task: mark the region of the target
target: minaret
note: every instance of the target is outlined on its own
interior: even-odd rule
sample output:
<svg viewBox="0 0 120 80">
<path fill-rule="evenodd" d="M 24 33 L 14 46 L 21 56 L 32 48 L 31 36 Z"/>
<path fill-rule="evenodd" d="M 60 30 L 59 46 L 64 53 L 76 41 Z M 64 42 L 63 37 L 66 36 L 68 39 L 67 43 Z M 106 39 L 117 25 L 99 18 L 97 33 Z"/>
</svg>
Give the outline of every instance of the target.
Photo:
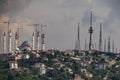
<svg viewBox="0 0 120 80">
<path fill-rule="evenodd" d="M 102 51 L 102 23 L 100 23 L 100 29 L 99 42 L 99 51 Z"/>
<path fill-rule="evenodd" d="M 20 42 L 20 29 L 24 29 L 20 27 L 16 28 L 18 29 L 18 46 Z M 21 24 L 20 23 L 20 25 L 21 25 Z"/>
<path fill-rule="evenodd" d="M 9 36 L 9 41 L 8 45 L 9 43 L 8 48 L 8 52 L 11 53 L 11 42 L 12 36 L 11 31 L 10 29 Z"/>
<path fill-rule="evenodd" d="M 32 38 L 32 47 L 34 51 L 35 49 L 35 36 L 33 31 Z"/>
<path fill-rule="evenodd" d="M 86 38 L 85 40 L 85 51 L 87 49 Z"/>
<path fill-rule="evenodd" d="M 39 31 L 37 31 L 37 49 L 39 52 Z"/>
<path fill-rule="evenodd" d="M 77 37 L 76 46 L 76 50 L 80 50 L 80 27 L 78 22 L 78 30 Z"/>
<path fill-rule="evenodd" d="M 15 38 L 15 49 L 19 48 L 18 47 L 18 41 L 19 37 L 17 32 L 16 31 Z"/>
<path fill-rule="evenodd" d="M 37 50 L 38 48 L 38 40 L 39 36 L 38 38 L 39 34 L 38 35 L 39 31 L 38 30 L 39 24 L 31 24 L 35 27 L 35 31 L 34 36 L 35 37 L 34 42 L 34 49 Z"/>
<path fill-rule="evenodd" d="M 114 54 L 114 39 L 112 42 L 112 51 Z"/>
<path fill-rule="evenodd" d="M 3 44 L 3 53 L 6 53 L 6 33 L 4 32 Z"/>
<path fill-rule="evenodd" d="M 95 42 L 94 47 L 95 51 L 97 48 L 97 44 Z"/>
<path fill-rule="evenodd" d="M 44 32 L 41 36 L 42 40 L 42 50 L 45 51 L 45 36 Z"/>
<path fill-rule="evenodd" d="M 89 50 L 91 50 L 92 44 L 92 35 L 93 31 L 92 24 L 92 12 L 91 10 L 90 22 L 90 26 L 89 30 L 90 36 L 89 46 Z"/>
<path fill-rule="evenodd" d="M 104 41 L 104 52 L 106 52 L 106 38 Z"/>
<path fill-rule="evenodd" d="M 75 42 L 75 50 L 77 50 L 77 39 Z"/>
<path fill-rule="evenodd" d="M 111 48 L 110 45 L 110 36 L 108 39 L 108 51 L 109 53 Z"/>
<path fill-rule="evenodd" d="M 41 26 L 41 34 L 40 32 L 41 36 L 41 45 L 40 43 L 41 47 L 42 51 L 43 49 L 43 44 L 44 46 L 44 50 L 45 48 L 45 44 L 42 43 L 45 41 L 43 41 L 45 38 L 45 36 L 42 35 L 44 35 L 43 30 L 44 27 L 46 27 L 46 25 L 41 24 L 40 28 Z M 43 36 L 44 38 L 42 38 Z"/>
<path fill-rule="evenodd" d="M 7 45 L 7 50 L 9 54 L 9 47 L 10 45 L 9 46 L 10 40 L 9 42 L 10 38 L 9 40 L 10 29 L 10 25 L 9 27 L 10 23 L 9 21 L 7 22 L 8 21 L 3 22 L 8 25 L 8 33 L 7 42 L 8 40 Z"/>
<path fill-rule="evenodd" d="M 117 53 L 117 47 L 115 52 Z"/>
</svg>

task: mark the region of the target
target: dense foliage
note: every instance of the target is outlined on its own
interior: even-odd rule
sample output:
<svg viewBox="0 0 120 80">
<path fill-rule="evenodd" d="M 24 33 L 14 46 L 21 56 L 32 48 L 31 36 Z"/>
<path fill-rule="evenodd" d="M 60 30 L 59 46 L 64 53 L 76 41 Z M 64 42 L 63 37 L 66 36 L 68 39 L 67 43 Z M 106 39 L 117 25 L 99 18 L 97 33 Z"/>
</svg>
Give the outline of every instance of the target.
<svg viewBox="0 0 120 80">
<path fill-rule="evenodd" d="M 54 55 L 49 54 L 41 53 L 41 57 L 37 58 L 34 58 L 33 55 L 29 55 L 31 56 L 30 59 L 22 59 L 17 61 L 20 68 L 19 70 L 13 70 L 9 69 L 9 65 L 8 61 L 0 61 L 0 80 L 73 80 L 74 78 L 74 74 L 78 74 L 84 79 L 87 80 L 102 80 L 107 77 L 107 80 L 120 80 L 120 65 L 119 58 L 116 58 L 116 56 L 114 54 L 110 53 L 105 54 L 104 56 L 109 56 L 110 61 L 111 60 L 115 58 L 117 63 L 111 66 L 106 68 L 107 69 L 95 69 L 95 64 L 100 63 L 109 63 L 103 58 L 107 58 L 105 57 L 100 57 L 105 53 L 98 52 L 92 53 L 94 54 L 90 54 L 89 55 L 87 51 L 85 56 L 90 56 L 94 57 L 91 59 L 93 59 L 92 63 L 87 66 L 83 66 L 77 61 L 72 59 L 73 56 L 69 55 L 64 55 L 64 52 L 57 51 L 56 50 Z M 33 67 L 34 63 L 39 63 L 37 62 L 44 63 L 47 67 L 51 67 L 54 69 L 50 70 L 47 70 L 46 74 L 42 75 L 39 74 L 38 70 Z M 83 69 L 81 68 L 88 70 L 92 75 L 93 73 L 93 77 L 89 78 L 85 76 L 85 74 L 79 69 Z M 62 67 L 56 66 L 53 60 L 57 58 L 58 59 L 60 63 L 64 64 L 64 66 Z M 69 68 L 72 69 L 73 73 L 73 74 L 72 74 L 65 70 L 65 68 Z M 77 56 L 78 52 L 76 52 L 74 56 L 74 57 Z M 72 63 L 71 65 L 64 63 Z M 43 58 L 47 58 L 49 60 L 47 60 Z M 60 59 L 63 58 L 65 59 Z"/>
</svg>

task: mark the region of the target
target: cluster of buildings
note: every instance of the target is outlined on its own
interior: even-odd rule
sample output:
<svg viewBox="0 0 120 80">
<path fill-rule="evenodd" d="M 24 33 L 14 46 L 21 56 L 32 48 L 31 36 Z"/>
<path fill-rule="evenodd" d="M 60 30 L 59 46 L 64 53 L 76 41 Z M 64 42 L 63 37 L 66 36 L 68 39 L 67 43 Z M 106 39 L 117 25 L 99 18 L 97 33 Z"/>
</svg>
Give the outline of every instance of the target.
<svg viewBox="0 0 120 80">
<path fill-rule="evenodd" d="M 79 67 L 76 69 L 81 72 L 88 78 L 92 78 L 94 76 L 93 73 L 90 72 L 86 67 L 87 67 L 93 64 L 94 61 L 94 64 L 95 62 L 94 67 L 95 70 L 104 69 L 104 70 L 116 63 L 116 58 L 120 57 L 120 55 L 118 54 L 102 52 L 100 52 L 96 50 L 87 50 L 89 51 L 83 50 L 80 51 L 74 50 L 58 51 L 58 52 L 55 50 L 50 50 L 42 51 L 32 50 L 32 47 L 28 41 L 24 41 L 19 48 L 21 50 L 16 50 L 16 52 L 14 53 L 4 54 L 0 54 L 0 59 L 3 60 L 7 60 L 9 63 L 10 69 L 14 69 L 17 70 L 21 69 L 21 66 L 19 66 L 18 61 L 18 60 L 22 59 L 26 60 L 31 58 L 31 55 L 32 54 L 34 59 L 32 60 L 36 60 L 37 58 L 41 58 L 43 62 L 36 62 L 32 65 L 31 66 L 36 69 L 37 69 L 37 70 L 41 76 L 42 75 L 43 75 L 49 72 L 49 71 L 53 71 L 54 69 L 58 69 L 58 70 L 62 68 L 64 69 L 64 71 L 71 73 L 69 74 L 74 74 L 75 75 L 74 76 L 74 80 L 85 80 L 81 78 L 81 75 L 77 74 L 75 74 L 74 73 L 73 68 L 72 70 L 72 66 L 78 65 Z M 49 65 L 49 60 L 51 60 L 53 64 L 51 66 L 47 66 L 45 62 L 47 62 Z M 112 57 L 115 56 L 114 58 Z M 50 57 L 51 56 L 53 57 Z M 49 59 L 50 58 L 52 59 Z"/>
<path fill-rule="evenodd" d="M 95 62 L 94 67 L 94 69 L 105 69 L 116 63 L 116 62 L 115 58 L 120 57 L 120 55 L 118 54 L 114 54 L 115 56 L 114 60 L 107 52 L 111 52 L 110 49 L 111 49 L 110 44 L 110 38 L 109 36 L 108 43 L 108 50 L 106 53 L 106 41 L 104 44 L 104 48 L 105 52 L 97 55 L 98 56 L 94 56 L 95 51 L 100 52 L 102 51 L 102 23 L 100 23 L 100 28 L 99 45 L 99 51 L 92 49 L 92 35 L 93 31 L 92 24 L 92 11 L 91 14 L 90 23 L 89 34 L 90 32 L 89 50 L 84 50 L 80 50 L 80 44 L 79 23 L 78 26 L 78 32 L 76 44 L 75 50 L 69 50 L 63 51 L 63 55 L 61 54 L 58 56 L 58 53 L 55 52 L 55 50 L 46 50 L 45 47 L 45 34 L 41 32 L 41 37 L 40 36 L 40 34 L 37 28 L 38 24 L 34 25 L 36 26 L 36 30 L 32 35 L 32 46 L 31 43 L 28 41 L 24 41 L 19 47 L 19 32 L 16 32 L 15 37 L 15 51 L 12 51 L 12 42 L 11 38 L 12 38 L 11 30 L 8 29 L 8 38 L 7 36 L 5 32 L 4 31 L 3 44 L 3 54 L 0 54 L 0 59 L 4 61 L 7 60 L 9 62 L 10 68 L 11 69 L 20 69 L 19 65 L 18 64 L 17 60 L 22 59 L 27 59 L 31 58 L 31 53 L 35 59 L 41 57 L 44 61 L 48 62 L 49 60 L 47 56 L 42 56 L 42 54 L 48 55 L 52 55 L 53 56 L 52 61 L 54 63 L 52 67 L 46 66 L 43 61 L 43 63 L 38 62 L 31 66 L 35 68 L 39 71 L 40 75 L 46 74 L 47 71 L 54 70 L 54 67 L 59 69 L 61 68 L 65 68 L 63 69 L 71 74 L 73 74 L 73 70 L 70 68 L 75 64 L 69 60 L 75 61 L 76 64 L 80 66 L 78 69 L 80 71 L 84 74 L 85 74 L 85 76 L 89 78 L 93 77 L 93 74 L 88 71 L 85 67 L 91 65 L 92 62 Z M 74 80 L 83 80 L 79 74 L 75 74 L 74 76 Z M 40 39 L 41 39 L 41 44 L 39 43 Z M 6 23 L 8 23 L 8 27 L 9 27 L 9 22 Z M 41 49 L 40 51 L 40 46 L 41 45 Z M 114 45 L 113 43 L 113 47 L 114 49 Z M 94 58 L 97 57 L 97 59 Z M 68 59 L 69 57 L 70 59 L 70 60 Z M 78 51 L 77 53 L 75 52 Z M 84 45 L 86 46 L 86 44 Z M 55 56 L 56 54 L 57 56 Z"/>
<path fill-rule="evenodd" d="M 20 40 L 19 42 L 20 39 L 19 34 L 19 29 L 21 28 L 18 28 L 18 30 L 15 34 L 15 38 L 14 36 L 15 42 L 12 41 L 12 37 L 13 37 L 10 27 L 9 28 L 10 23 L 9 21 L 7 22 L 3 22 L 8 24 L 8 33 L 7 35 L 4 31 L 3 40 L 3 53 L 10 53 L 14 52 L 14 51 L 19 49 L 20 48 L 19 44 Z M 40 25 L 38 24 L 33 24 L 34 27 L 35 25 L 35 33 L 34 31 L 31 38 L 32 40 L 32 46 L 31 44 L 32 50 L 37 50 L 37 51 L 41 50 L 45 51 L 45 34 L 43 32 L 42 28 L 46 26 L 44 25 L 42 25 L 38 26 Z M 113 40 L 111 45 L 111 39 L 112 38 L 108 37 L 108 41 L 107 42 L 105 38 L 105 40 L 103 43 L 102 34 L 102 24 L 100 21 L 100 32 L 99 36 L 98 49 L 96 50 L 107 52 L 115 52 L 114 40 Z M 90 17 L 90 26 L 88 31 L 90 35 L 89 38 L 89 43 L 88 41 L 87 43 L 85 39 L 85 45 L 83 46 L 85 46 L 84 50 L 88 50 L 87 49 L 89 50 L 96 49 L 96 45 L 94 43 L 92 38 L 93 32 L 93 27 L 92 23 L 93 25 L 93 19 L 92 21 L 93 17 L 93 13 L 91 10 Z M 80 39 L 80 34 L 81 30 L 80 32 L 80 26 L 78 22 L 78 27 L 77 31 L 78 30 L 77 34 L 77 38 L 75 44 L 75 50 L 81 50 L 81 46 L 82 47 L 80 43 L 81 41 L 80 42 L 81 37 Z M 13 42 L 15 45 L 15 50 L 12 50 L 13 45 L 12 47 Z M 41 28 L 41 31 L 39 31 L 39 27 L 42 27 Z M 117 53 L 117 49 L 116 47 L 116 51 Z"/>
<path fill-rule="evenodd" d="M 40 52 L 44 52 L 44 50 L 39 51 L 41 50 L 32 50 L 34 49 L 32 45 L 31 47 L 31 43 L 28 41 L 24 41 L 20 46 L 16 48 L 15 52 L 8 53 L 4 54 L 0 54 L 0 60 L 4 61 L 8 61 L 10 69 L 20 70 L 20 68 L 17 61 L 21 59 L 25 59 L 23 60 L 28 59 L 30 59 L 32 54 L 34 58 L 36 58 L 40 57 Z M 39 70 L 41 75 L 45 74 L 46 72 L 45 66 L 46 67 L 43 63 L 36 63 L 32 66 L 35 68 Z"/>
<path fill-rule="evenodd" d="M 6 53 L 14 53 L 16 49 L 17 51 L 19 48 L 19 51 L 22 46 L 19 45 L 20 40 L 19 42 L 20 39 L 19 34 L 19 29 L 21 28 L 18 28 L 18 30 L 15 34 L 15 38 L 14 36 L 15 41 L 13 43 L 12 38 L 13 37 L 12 32 L 9 26 L 10 24 L 10 22 L 4 22 L 8 24 L 8 33 L 7 35 L 4 31 L 3 40 L 3 51 L 4 55 Z M 32 40 L 32 46 L 31 44 L 32 50 L 37 50 L 38 52 L 41 48 L 41 50 L 45 50 L 45 34 L 44 34 L 42 29 L 44 26 L 42 24 L 39 26 L 39 24 L 35 24 L 32 26 L 35 26 L 35 33 L 34 31 L 31 38 Z M 13 51 L 12 48 L 13 48 L 12 44 L 15 44 L 15 47 Z M 41 27 L 41 31 L 39 31 L 38 27 L 40 27 Z"/>
</svg>

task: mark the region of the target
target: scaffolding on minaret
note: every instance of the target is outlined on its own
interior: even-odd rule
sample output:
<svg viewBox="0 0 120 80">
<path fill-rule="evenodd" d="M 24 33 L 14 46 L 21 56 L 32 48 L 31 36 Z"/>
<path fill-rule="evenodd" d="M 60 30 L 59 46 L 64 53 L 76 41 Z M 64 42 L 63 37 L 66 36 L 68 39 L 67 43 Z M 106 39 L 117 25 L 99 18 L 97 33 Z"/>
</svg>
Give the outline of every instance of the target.
<svg viewBox="0 0 120 80">
<path fill-rule="evenodd" d="M 102 23 L 100 23 L 100 29 L 99 42 L 99 51 L 102 51 Z"/>
<path fill-rule="evenodd" d="M 12 45 L 11 46 L 12 41 L 12 34 L 10 29 L 9 34 L 9 43 L 7 44 L 9 44 L 8 48 L 8 52 L 11 53 L 12 49 L 11 51 L 12 47 L 11 49 Z"/>
<path fill-rule="evenodd" d="M 16 31 L 15 36 L 15 49 L 19 48 L 18 47 L 18 43 L 19 35 Z"/>
<path fill-rule="evenodd" d="M 34 34 L 35 38 L 35 49 L 38 50 L 39 50 L 39 45 L 40 47 L 39 40 L 39 32 L 38 28 L 39 24 L 33 24 L 35 27 L 35 36 Z"/>
<path fill-rule="evenodd" d="M 6 53 L 6 33 L 4 32 L 3 44 L 3 53 Z"/>
<path fill-rule="evenodd" d="M 3 23 L 7 24 L 8 28 L 8 35 L 7 39 L 8 43 L 7 41 L 7 49 L 9 54 L 9 48 L 10 44 L 9 46 L 10 40 L 9 42 L 10 38 L 9 40 L 10 29 L 10 25 L 9 27 L 10 23 L 9 21 L 6 21 Z"/>
<path fill-rule="evenodd" d="M 92 24 L 92 12 L 91 10 L 90 21 L 90 26 L 89 30 L 90 36 L 89 46 L 89 50 L 91 50 L 92 44 L 92 35 L 93 31 Z"/>
</svg>

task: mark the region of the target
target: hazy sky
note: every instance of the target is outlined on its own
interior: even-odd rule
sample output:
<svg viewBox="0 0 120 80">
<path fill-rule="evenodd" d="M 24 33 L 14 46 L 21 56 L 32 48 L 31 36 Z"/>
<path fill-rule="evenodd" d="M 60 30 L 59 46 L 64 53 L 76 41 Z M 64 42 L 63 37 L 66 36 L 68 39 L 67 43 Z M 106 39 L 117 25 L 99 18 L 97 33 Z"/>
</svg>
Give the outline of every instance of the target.
<svg viewBox="0 0 120 80">
<path fill-rule="evenodd" d="M 108 39 L 108 36 L 111 36 L 112 41 L 114 38 L 115 42 L 115 46 L 119 51 L 119 47 L 120 41 L 119 40 L 120 30 L 119 32 L 120 26 L 119 28 L 120 24 L 120 0 L 0 0 L 0 13 L 1 25 L 0 23 L 1 29 L 0 28 L 1 34 L 1 45 L 1 50 L 0 52 L 2 52 L 2 45 L 3 40 L 2 39 L 3 31 L 7 30 L 7 25 L 2 23 L 4 21 L 19 22 L 23 23 L 32 24 L 37 23 L 47 25 L 47 26 L 44 30 L 46 36 L 45 41 L 48 50 L 49 49 L 58 49 L 62 50 L 69 49 L 74 49 L 75 47 L 75 43 L 77 35 L 77 31 L 78 21 L 80 24 L 80 40 L 82 49 L 84 49 L 85 37 L 87 40 L 87 45 L 89 40 L 89 35 L 88 31 L 89 27 L 90 14 L 91 8 L 93 12 L 93 27 L 94 31 L 93 36 L 93 44 L 95 44 L 95 42 L 98 46 L 99 32 L 99 28 L 100 20 L 103 24 L 103 42 L 105 38 Z M 32 36 L 31 36 L 34 29 L 32 26 L 21 25 L 23 28 L 20 33 L 21 42 L 24 42 L 22 41 L 27 40 L 31 42 Z M 11 24 L 10 26 L 12 29 L 13 36 L 12 34 L 13 41 L 12 44 L 14 46 L 14 34 L 18 25 L 20 26 L 20 24 L 17 25 L 15 24 Z M 13 48 L 14 51 L 14 47 Z"/>
</svg>

